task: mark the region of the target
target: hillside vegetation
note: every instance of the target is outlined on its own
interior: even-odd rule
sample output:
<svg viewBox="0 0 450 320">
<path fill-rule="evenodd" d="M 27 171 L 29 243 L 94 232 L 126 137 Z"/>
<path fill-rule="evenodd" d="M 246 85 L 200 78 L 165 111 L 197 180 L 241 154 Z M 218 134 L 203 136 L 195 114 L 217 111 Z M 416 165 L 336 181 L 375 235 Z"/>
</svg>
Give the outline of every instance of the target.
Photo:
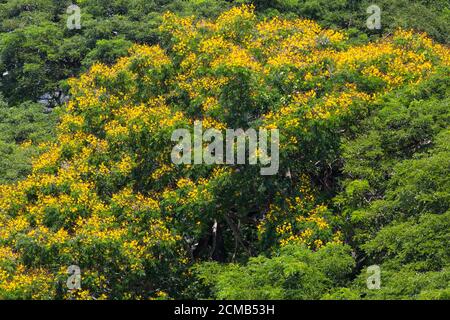
<svg viewBox="0 0 450 320">
<path fill-rule="evenodd" d="M 16 120 L 7 112 L 15 94 L 6 95 L 0 111 L 10 115 L 8 122 L 26 127 L 8 134 L 26 152 L 28 143 L 40 143 L 30 174 L 22 180 L 0 186 L 0 297 L 8 299 L 163 299 L 167 298 L 288 299 L 449 299 L 449 186 L 449 48 L 421 33 L 399 29 L 382 38 L 359 42 L 346 31 L 324 28 L 310 19 L 274 17 L 262 20 L 251 5 L 230 8 L 211 20 L 165 12 L 157 29 L 158 45 L 124 43 L 117 59 L 95 63 L 79 76 L 68 80 L 70 99 L 59 118 L 55 137 L 45 126 L 34 129 L 34 124 L 48 121 L 26 114 L 37 105 L 20 105 Z M 171 161 L 171 132 L 182 127 L 191 130 L 196 119 L 202 121 L 204 128 L 276 128 L 280 130 L 280 171 L 274 176 L 260 176 L 260 165 L 174 165 Z M 67 266 L 78 265 L 82 271 L 82 290 L 66 290 Z M 366 289 L 367 267 L 374 264 L 381 266 L 382 285 L 380 290 Z M 15 180 L 12 172 L 5 180 Z M 42 116 L 54 117 L 53 111 Z"/>
<path fill-rule="evenodd" d="M 345 30 L 352 43 L 365 43 L 369 40 L 392 34 L 398 27 L 424 32 L 438 42 L 448 44 L 450 10 L 448 0 L 380 0 L 375 3 L 381 8 L 381 30 L 369 30 L 365 24 L 369 15 L 366 11 L 372 1 L 341 0 L 337 1 L 319 0 L 125 0 L 61 0 L 0 0 L 0 113 L 0 125 L 8 132 L 14 131 L 17 118 L 22 117 L 27 130 L 21 130 L 18 137 L 0 131 L 0 182 L 11 182 L 23 178 L 31 172 L 30 157 L 38 152 L 37 145 L 54 137 L 57 117 L 48 112 L 65 104 L 69 88 L 66 79 L 85 73 L 96 61 L 111 65 L 120 57 L 125 56 L 133 43 L 153 45 L 162 42 L 162 35 L 159 29 L 164 11 L 170 11 L 182 16 L 215 19 L 224 11 L 242 3 L 253 4 L 259 18 L 270 17 L 304 18 L 313 20 L 323 27 Z M 66 10 L 73 3 L 79 5 L 81 12 L 81 29 L 69 30 L 66 25 L 69 15 Z M 35 103 L 39 100 L 45 103 L 45 108 Z"/>
</svg>

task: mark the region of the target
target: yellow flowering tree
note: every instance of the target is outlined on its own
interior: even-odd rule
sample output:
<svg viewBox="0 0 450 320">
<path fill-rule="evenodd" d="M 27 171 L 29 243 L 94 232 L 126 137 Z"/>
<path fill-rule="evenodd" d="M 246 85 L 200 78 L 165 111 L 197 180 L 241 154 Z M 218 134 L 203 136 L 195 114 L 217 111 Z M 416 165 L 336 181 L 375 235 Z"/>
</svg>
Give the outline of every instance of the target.
<svg viewBox="0 0 450 320">
<path fill-rule="evenodd" d="M 324 29 L 310 20 L 257 19 L 251 6 L 242 6 L 223 13 L 214 21 L 197 20 L 193 17 L 182 18 L 170 13 L 164 15 L 160 31 L 164 40 L 160 46 L 134 45 L 127 56 L 120 59 L 112 66 L 97 64 L 79 78 L 70 80 L 71 99 L 60 121 L 56 143 L 42 145 L 43 153 L 33 164 L 33 174 L 14 185 L 0 186 L 0 298 L 131 298 L 190 297 L 182 290 L 189 284 L 191 263 L 204 260 L 235 261 L 287 244 L 300 243 L 316 251 L 328 243 L 338 245 L 344 240 L 333 224 L 332 211 L 325 206 L 339 147 L 339 131 L 344 130 L 384 94 L 406 84 L 421 82 L 442 65 L 449 65 L 449 50 L 432 42 L 424 35 L 400 30 L 391 37 L 365 45 L 353 47 L 347 44 L 345 33 Z M 191 131 L 195 120 L 201 120 L 205 128 L 225 129 L 276 128 L 280 130 L 280 170 L 276 176 L 260 176 L 258 165 L 174 165 L 171 161 L 171 132 L 182 127 Z M 69 265 L 78 265 L 81 271 L 81 290 L 68 290 L 66 284 Z"/>
</svg>

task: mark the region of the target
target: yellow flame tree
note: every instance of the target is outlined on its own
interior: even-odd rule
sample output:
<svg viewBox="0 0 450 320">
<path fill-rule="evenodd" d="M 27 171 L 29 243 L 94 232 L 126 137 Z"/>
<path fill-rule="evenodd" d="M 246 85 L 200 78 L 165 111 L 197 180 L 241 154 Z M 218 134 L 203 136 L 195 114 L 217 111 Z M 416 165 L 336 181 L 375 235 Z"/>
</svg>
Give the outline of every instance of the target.
<svg viewBox="0 0 450 320">
<path fill-rule="evenodd" d="M 441 66 L 448 66 L 450 54 L 446 48 L 435 44 L 424 35 L 400 30 L 391 37 L 367 45 L 353 46 L 347 44 L 345 33 L 323 29 L 313 21 L 278 19 L 259 21 L 250 6 L 241 6 L 224 13 L 214 22 L 179 17 L 167 12 L 160 29 L 165 41 L 159 46 L 136 45 L 113 66 L 97 64 L 78 79 L 71 79 L 71 99 L 59 123 L 57 143 L 43 145 L 43 154 L 33 163 L 33 174 L 14 185 L 0 186 L 0 298 L 143 298 L 180 297 L 190 280 L 189 266 L 197 260 L 215 259 L 221 261 L 239 260 L 290 243 L 301 243 L 315 251 L 328 242 L 339 243 L 343 241 L 324 196 L 331 187 L 334 162 L 338 156 L 339 132 L 366 112 L 377 99 L 398 87 L 422 81 Z M 172 131 L 181 128 L 191 129 L 195 120 L 201 120 L 205 128 L 278 128 L 280 132 L 280 170 L 276 176 L 260 176 L 258 166 L 242 165 L 210 165 L 174 166 L 170 160 Z M 71 264 L 81 267 L 81 289 L 72 291 L 66 289 L 67 269 Z"/>
</svg>

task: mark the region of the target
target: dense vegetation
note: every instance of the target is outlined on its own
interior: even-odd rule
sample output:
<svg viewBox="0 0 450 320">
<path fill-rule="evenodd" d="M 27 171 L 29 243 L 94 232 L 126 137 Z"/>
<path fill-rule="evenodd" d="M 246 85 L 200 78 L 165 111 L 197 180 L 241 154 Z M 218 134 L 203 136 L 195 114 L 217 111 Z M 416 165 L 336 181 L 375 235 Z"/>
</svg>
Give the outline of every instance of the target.
<svg viewBox="0 0 450 320">
<path fill-rule="evenodd" d="M 78 1 L 83 13 L 81 30 L 65 29 L 67 1 L 0 1 L 0 154 L 0 265 L 0 298 L 100 298 L 353 299 L 450 299 L 450 164 L 448 23 L 448 1 L 378 1 L 383 10 L 383 31 L 369 31 L 365 27 L 367 1 L 278 0 L 274 1 L 141 1 Z M 211 165 L 175 166 L 170 161 L 172 130 L 180 128 L 191 130 L 195 119 L 210 128 L 278 128 L 280 132 L 280 170 L 276 176 L 261 176 L 257 165 Z M 82 268 L 82 290 L 66 290 L 67 267 L 75 264 Z M 381 266 L 382 289 L 372 291 L 366 287 L 367 267 L 374 264 Z M 248 2 L 257 6 L 233 6 Z"/>
<path fill-rule="evenodd" d="M 196 17 L 215 18 L 223 11 L 242 3 L 253 3 L 260 17 L 282 16 L 291 18 L 300 17 L 314 20 L 324 27 L 344 28 L 353 42 L 360 43 L 384 34 L 390 34 L 399 27 L 425 32 L 441 43 L 448 43 L 450 12 L 448 0 L 398 0 L 392 1 L 382 0 L 376 1 L 382 10 L 382 30 L 368 30 L 366 26 L 367 13 L 366 8 L 373 2 L 369 1 L 343 0 L 336 1 L 320 0 L 131 0 L 85 0 L 81 1 L 61 0 L 0 0 L 0 92 L 9 107 L 19 107 L 24 102 L 30 105 L 41 99 L 46 105 L 46 110 L 63 104 L 67 97 L 68 90 L 67 79 L 86 71 L 96 61 L 111 64 L 118 58 L 126 54 L 132 43 L 156 44 L 161 42 L 161 34 L 158 29 L 162 19 L 162 13 L 169 10 L 183 16 L 195 15 Z M 22 178 L 32 171 L 28 155 L 37 153 L 35 146 L 40 142 L 33 138 L 33 131 L 28 131 L 30 136 L 23 137 L 31 142 L 28 151 L 17 151 L 16 142 L 9 136 L 0 135 L 1 145 L 8 145 L 0 150 L 0 159 L 17 159 L 21 166 L 14 164 L 7 160 L 6 165 L 0 167 L 0 182 L 7 182 L 14 178 Z M 77 3 L 81 9 L 81 29 L 69 30 L 66 26 L 68 15 L 66 10 L 71 3 Z M 44 114 L 35 106 L 32 111 L 35 125 L 51 129 L 55 126 L 55 117 Z M 11 120 L 0 118 L 0 122 L 8 126 Z M 42 137 L 42 128 L 34 137 Z M 44 136 L 53 135 L 50 130 Z M 5 171 L 9 172 L 3 177 Z"/>
</svg>

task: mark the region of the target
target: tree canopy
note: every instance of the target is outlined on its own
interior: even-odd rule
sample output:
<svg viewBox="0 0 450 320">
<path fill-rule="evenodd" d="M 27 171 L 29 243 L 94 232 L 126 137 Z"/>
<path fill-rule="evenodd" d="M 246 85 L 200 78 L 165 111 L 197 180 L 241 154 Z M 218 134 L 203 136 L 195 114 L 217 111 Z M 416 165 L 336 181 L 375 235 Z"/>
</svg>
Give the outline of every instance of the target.
<svg viewBox="0 0 450 320">
<path fill-rule="evenodd" d="M 101 57 L 104 63 L 95 63 L 84 73 L 67 81 L 70 99 L 59 120 L 56 137 L 41 144 L 30 175 L 16 183 L 0 185 L 0 297 L 34 299 L 66 298 L 125 299 L 191 298 L 195 297 L 317 299 L 326 298 L 448 298 L 448 189 L 448 109 L 448 87 L 449 49 L 426 35 L 400 29 L 383 38 L 356 44 L 346 31 L 324 28 L 310 19 L 276 17 L 261 19 L 250 4 L 232 8 L 212 19 L 165 13 L 157 29 L 160 39 L 156 45 L 132 44 L 129 38 L 95 42 L 97 48 L 85 56 L 92 62 Z M 226 128 L 280 129 L 280 170 L 275 176 L 260 176 L 258 165 L 175 165 L 171 162 L 172 132 L 180 127 L 192 131 L 193 122 L 201 120 L 204 127 L 222 131 Z M 386 281 L 381 291 L 368 291 L 365 286 L 365 269 L 372 263 L 380 264 Z M 78 265 L 83 271 L 83 290 L 66 290 L 67 266 Z M 109 10 L 131 12 L 121 0 L 105 5 L 91 15 L 113 15 Z M 28 81 L 40 81 L 46 76 L 34 75 Z M 146 12 L 134 1 L 138 12 Z M 53 57 L 53 51 L 41 51 Z M 30 66 L 29 72 L 41 72 Z M 58 32 L 47 32 L 58 38 Z M 30 127 L 35 119 L 28 117 Z M 2 110 L 9 107 L 2 101 Z"/>
</svg>

